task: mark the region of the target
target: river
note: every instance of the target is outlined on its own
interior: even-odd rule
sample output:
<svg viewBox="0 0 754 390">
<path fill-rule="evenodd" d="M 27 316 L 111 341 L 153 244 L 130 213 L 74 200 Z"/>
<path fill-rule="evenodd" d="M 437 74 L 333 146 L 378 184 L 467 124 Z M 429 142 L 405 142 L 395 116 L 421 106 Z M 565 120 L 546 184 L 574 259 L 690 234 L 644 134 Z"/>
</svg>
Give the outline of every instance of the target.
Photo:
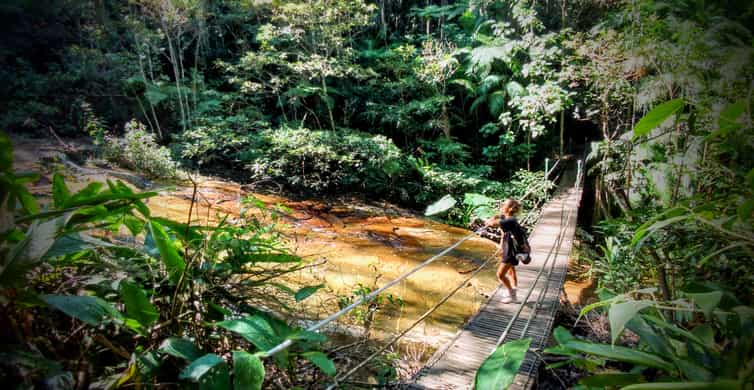
<svg viewBox="0 0 754 390">
<path fill-rule="evenodd" d="M 287 244 L 293 252 L 312 264 L 319 264 L 285 276 L 283 283 L 295 289 L 302 286 L 324 284 L 324 288 L 303 302 L 291 304 L 293 319 L 305 323 L 325 316 L 338 310 L 338 299 L 356 296 L 355 292 L 361 285 L 371 289 L 381 286 L 467 235 L 470 231 L 437 222 L 387 203 L 370 202 L 356 198 L 294 200 L 283 195 L 248 192 L 239 184 L 212 178 L 199 178 L 198 183 L 198 209 L 192 223 L 213 223 L 220 216 L 238 217 L 242 198 L 252 196 L 271 206 L 278 204 L 284 205 L 292 211 L 283 221 L 282 230 L 289 239 Z M 377 342 L 407 327 L 449 291 L 460 283 L 495 250 L 494 242 L 481 238 L 473 238 L 386 292 L 370 326 L 370 336 Z M 405 340 L 426 344 L 429 352 L 451 338 L 464 322 L 475 313 L 497 284 L 492 266 L 488 268 L 465 286 L 453 297 L 406 336 Z M 49 194 L 51 178 L 49 171 L 67 166 L 60 161 L 59 147 L 20 141 L 14 151 L 17 169 L 47 172 L 32 190 L 37 195 Z M 185 221 L 191 201 L 193 188 L 186 183 L 159 190 L 159 196 L 149 199 L 148 205 L 154 215 Z M 96 168 L 74 169 L 66 169 L 66 179 L 75 190 L 92 181 L 128 178 L 132 173 L 121 170 L 105 170 Z M 364 307 L 353 315 L 347 316 L 333 331 L 357 334 L 364 331 Z"/>
</svg>

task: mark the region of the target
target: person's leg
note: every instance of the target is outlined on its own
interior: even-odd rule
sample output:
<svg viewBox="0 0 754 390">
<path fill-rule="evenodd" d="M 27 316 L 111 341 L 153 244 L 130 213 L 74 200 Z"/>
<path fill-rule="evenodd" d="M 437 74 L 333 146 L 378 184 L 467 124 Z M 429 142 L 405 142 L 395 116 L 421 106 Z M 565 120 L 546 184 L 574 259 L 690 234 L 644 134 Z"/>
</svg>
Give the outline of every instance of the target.
<svg viewBox="0 0 754 390">
<path fill-rule="evenodd" d="M 501 263 L 497 271 L 497 277 L 499 281 L 503 284 L 506 289 L 511 290 L 511 286 L 510 282 L 506 276 L 506 275 L 509 271 L 509 270 L 512 266 L 509 264 L 505 263 Z"/>
<path fill-rule="evenodd" d="M 512 282 L 512 287 L 513 289 L 517 289 L 517 287 L 518 283 L 516 270 L 515 266 L 511 266 L 509 272 Z"/>
<path fill-rule="evenodd" d="M 510 282 L 506 276 L 512 266 L 512 265 L 506 263 L 502 263 L 498 270 L 498 275 L 497 273 L 498 278 L 506 289 L 503 295 L 503 302 L 508 303 L 512 302 L 514 293 L 514 291 L 512 290 Z"/>
</svg>

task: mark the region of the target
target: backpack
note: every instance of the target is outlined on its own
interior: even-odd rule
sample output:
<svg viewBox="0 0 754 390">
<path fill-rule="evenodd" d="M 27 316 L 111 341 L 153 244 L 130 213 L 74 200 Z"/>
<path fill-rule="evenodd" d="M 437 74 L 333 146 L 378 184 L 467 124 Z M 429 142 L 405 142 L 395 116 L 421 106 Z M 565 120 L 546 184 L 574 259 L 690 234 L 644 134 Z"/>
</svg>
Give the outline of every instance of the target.
<svg viewBox="0 0 754 390">
<path fill-rule="evenodd" d="M 509 235 L 510 241 L 513 245 L 511 247 L 513 250 L 515 258 L 522 263 L 526 265 L 530 263 L 532 259 L 529 253 L 525 251 L 519 246 L 517 241 L 514 235 L 510 233 L 505 234 Z"/>
</svg>

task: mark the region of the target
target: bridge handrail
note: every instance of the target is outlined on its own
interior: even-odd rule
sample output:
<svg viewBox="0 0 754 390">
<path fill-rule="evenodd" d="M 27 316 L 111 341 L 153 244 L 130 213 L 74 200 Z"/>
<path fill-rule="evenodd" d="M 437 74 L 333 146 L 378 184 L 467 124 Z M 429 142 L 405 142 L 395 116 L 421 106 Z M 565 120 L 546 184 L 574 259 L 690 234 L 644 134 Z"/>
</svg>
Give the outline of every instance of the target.
<svg viewBox="0 0 754 390">
<path fill-rule="evenodd" d="M 412 269 L 397 277 L 383 286 L 362 297 L 335 313 L 305 329 L 310 332 L 316 332 L 326 325 L 352 310 L 358 306 L 375 298 L 381 293 L 402 281 L 448 253 L 464 242 L 474 237 L 486 228 L 482 227 L 462 238 L 439 253 L 429 258 Z M 291 346 L 296 340 L 288 339 L 261 354 L 264 357 L 269 357 Z M 560 162 L 558 159 L 555 164 L 545 174 L 545 181 Z M 529 196 L 534 191 L 531 189 L 519 199 L 522 200 Z"/>
</svg>

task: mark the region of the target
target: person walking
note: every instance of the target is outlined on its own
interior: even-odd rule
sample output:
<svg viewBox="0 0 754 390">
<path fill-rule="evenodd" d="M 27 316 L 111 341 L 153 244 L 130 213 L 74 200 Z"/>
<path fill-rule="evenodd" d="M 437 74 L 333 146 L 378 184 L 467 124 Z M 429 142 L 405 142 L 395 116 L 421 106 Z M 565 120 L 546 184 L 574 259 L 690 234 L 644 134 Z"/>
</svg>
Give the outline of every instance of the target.
<svg viewBox="0 0 754 390">
<path fill-rule="evenodd" d="M 500 205 L 500 214 L 492 217 L 485 222 L 485 226 L 496 227 L 500 227 L 502 231 L 501 239 L 497 249 L 502 253 L 502 260 L 497 270 L 497 277 L 506 289 L 503 293 L 503 303 L 510 303 L 516 301 L 517 278 L 515 267 L 522 261 L 528 263 L 530 248 L 525 232 L 515 217 L 521 211 L 521 204 L 516 200 L 508 198 Z"/>
</svg>

